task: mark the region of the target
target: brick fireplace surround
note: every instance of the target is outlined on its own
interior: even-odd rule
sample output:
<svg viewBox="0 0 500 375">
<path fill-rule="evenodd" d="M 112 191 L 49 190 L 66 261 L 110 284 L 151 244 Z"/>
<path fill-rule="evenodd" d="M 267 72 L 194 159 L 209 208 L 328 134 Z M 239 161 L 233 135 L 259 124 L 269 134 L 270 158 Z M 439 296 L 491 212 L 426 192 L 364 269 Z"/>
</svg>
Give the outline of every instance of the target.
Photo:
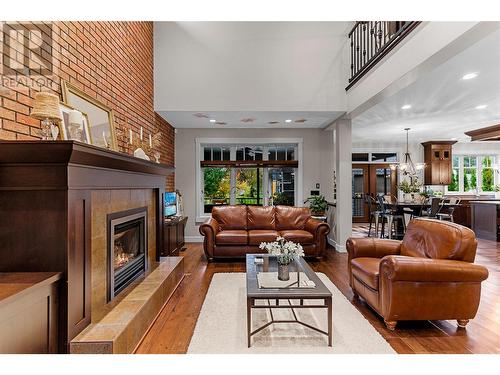
<svg viewBox="0 0 500 375">
<path fill-rule="evenodd" d="M 162 118 L 154 112 L 153 33 L 153 22 L 32 22 L 12 23 L 0 22 L 0 53 L 4 54 L 0 62 L 0 74 L 2 79 L 0 83 L 0 140 L 34 140 L 39 138 L 40 121 L 29 117 L 36 91 L 51 91 L 61 96 L 61 80 L 67 81 L 113 109 L 116 127 L 132 129 L 137 135 L 141 126 L 147 135 L 157 130 L 162 131 L 161 162 L 170 165 L 174 165 L 174 146 L 175 138 L 174 129 Z M 9 65 L 18 64 L 27 69 L 24 58 L 30 59 L 29 50 L 16 46 L 15 51 L 7 46 L 7 39 L 39 44 L 40 32 L 51 41 L 51 46 L 44 46 L 41 58 L 51 63 L 53 71 L 42 78 L 38 75 L 19 75 L 15 77 L 7 75 Z M 174 190 L 174 174 L 167 177 L 166 190 Z M 131 153 L 124 143 L 118 141 L 119 151 Z M 28 32 L 29 28 L 37 32 Z"/>
</svg>

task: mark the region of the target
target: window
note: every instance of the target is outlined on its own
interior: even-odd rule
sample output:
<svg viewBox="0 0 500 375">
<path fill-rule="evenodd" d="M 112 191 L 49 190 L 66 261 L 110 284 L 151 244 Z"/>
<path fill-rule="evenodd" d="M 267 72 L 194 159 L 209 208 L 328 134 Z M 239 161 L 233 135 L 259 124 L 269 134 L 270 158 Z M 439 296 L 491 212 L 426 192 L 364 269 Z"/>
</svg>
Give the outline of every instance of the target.
<svg viewBox="0 0 500 375">
<path fill-rule="evenodd" d="M 372 155 L 371 161 L 374 162 L 396 162 L 397 160 L 397 154 L 395 153 L 374 153 L 370 154 Z"/>
<path fill-rule="evenodd" d="M 492 192 L 495 190 L 496 180 L 496 176 L 494 172 L 493 166 L 495 162 L 495 157 L 491 155 L 486 155 L 482 156 L 476 155 L 454 155 L 452 162 L 452 179 L 451 183 L 447 188 L 448 192 L 466 193 L 487 192 Z"/>
<path fill-rule="evenodd" d="M 463 192 L 471 192 L 477 190 L 477 157 L 473 156 L 464 156 L 463 159 L 464 168 L 463 171 Z"/>
<path fill-rule="evenodd" d="M 204 213 L 210 213 L 213 206 L 217 204 L 229 204 L 230 200 L 230 196 L 231 172 L 229 168 L 218 168 L 212 167 L 210 168 L 203 168 L 204 191 L 203 195 L 204 205 Z"/>
<path fill-rule="evenodd" d="M 353 152 L 352 155 L 352 162 L 357 163 L 393 163 L 398 161 L 398 156 L 397 152 Z"/>
<path fill-rule="evenodd" d="M 213 206 L 231 204 L 261 205 L 280 204 L 299 204 L 301 198 L 296 195 L 302 193 L 297 188 L 299 182 L 295 177 L 299 168 L 286 163 L 286 161 L 297 161 L 299 153 L 299 143 L 291 144 L 284 143 L 260 144 L 203 144 L 197 140 L 198 148 L 197 161 L 199 168 L 197 172 L 197 189 L 198 193 L 196 210 L 197 216 L 201 221 L 203 216 L 210 215 Z M 228 163 L 209 163 L 213 161 L 228 161 Z M 250 163 L 237 163 L 241 161 L 250 161 Z M 276 162 L 268 165 L 266 161 Z"/>
<path fill-rule="evenodd" d="M 448 191 L 454 192 L 458 192 L 459 190 L 459 167 L 460 157 L 458 156 L 453 156 L 452 165 L 452 174 L 451 183 L 448 187 Z"/>
<path fill-rule="evenodd" d="M 481 180 L 482 184 L 482 190 L 485 191 L 494 191 L 495 189 L 494 173 L 493 164 L 493 157 L 491 156 L 485 156 L 484 158 L 483 156 L 482 169 L 482 176 Z"/>
</svg>

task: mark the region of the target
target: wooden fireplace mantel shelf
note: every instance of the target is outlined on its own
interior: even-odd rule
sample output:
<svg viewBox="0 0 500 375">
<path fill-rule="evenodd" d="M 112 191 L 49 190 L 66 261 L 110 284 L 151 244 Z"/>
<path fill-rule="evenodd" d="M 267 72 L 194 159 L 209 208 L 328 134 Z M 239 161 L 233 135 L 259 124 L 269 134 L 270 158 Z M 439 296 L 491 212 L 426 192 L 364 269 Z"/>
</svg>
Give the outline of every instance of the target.
<svg viewBox="0 0 500 375">
<path fill-rule="evenodd" d="M 26 188 L 38 190 L 42 189 L 93 188 L 103 187 L 108 188 L 138 188 L 151 185 L 151 183 L 143 180 L 140 175 L 158 176 L 162 178 L 174 172 L 174 167 L 136 158 L 132 156 L 75 141 L 0 141 L 0 188 L 9 189 L 17 189 Z M 135 174 L 137 178 L 130 177 Z"/>
</svg>

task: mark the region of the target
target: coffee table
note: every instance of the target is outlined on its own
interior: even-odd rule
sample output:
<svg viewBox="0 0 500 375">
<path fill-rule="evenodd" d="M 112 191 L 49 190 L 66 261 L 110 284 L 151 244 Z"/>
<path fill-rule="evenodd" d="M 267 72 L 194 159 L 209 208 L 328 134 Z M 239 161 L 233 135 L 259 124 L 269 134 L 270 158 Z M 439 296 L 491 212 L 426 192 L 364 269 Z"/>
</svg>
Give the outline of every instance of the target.
<svg viewBox="0 0 500 375">
<path fill-rule="evenodd" d="M 248 347 L 251 347 L 251 337 L 272 324 L 285 323 L 295 323 L 300 324 L 328 336 L 328 346 L 332 346 L 332 294 L 302 257 L 294 261 L 290 266 L 290 276 L 298 271 L 306 275 L 308 279 L 314 282 L 315 287 L 301 287 L 296 284 L 291 286 L 275 288 L 260 288 L 257 275 L 261 272 L 277 272 L 278 266 L 276 257 L 266 254 L 246 254 L 246 261 L 247 305 L 247 333 Z M 322 308 L 327 310 L 328 331 L 327 332 L 299 320 L 294 309 L 316 309 Z M 252 331 L 252 309 L 269 309 L 271 320 L 262 326 Z M 290 309 L 294 318 L 293 320 L 275 320 L 271 311 L 275 309 Z M 318 303 L 304 305 L 304 300 L 317 300 Z M 263 264 L 255 263 L 255 258 L 263 258 Z M 262 300 L 267 301 L 267 305 L 259 304 L 255 303 Z M 288 304 L 279 304 L 286 301 Z M 271 306 L 271 301 L 275 302 Z"/>
</svg>

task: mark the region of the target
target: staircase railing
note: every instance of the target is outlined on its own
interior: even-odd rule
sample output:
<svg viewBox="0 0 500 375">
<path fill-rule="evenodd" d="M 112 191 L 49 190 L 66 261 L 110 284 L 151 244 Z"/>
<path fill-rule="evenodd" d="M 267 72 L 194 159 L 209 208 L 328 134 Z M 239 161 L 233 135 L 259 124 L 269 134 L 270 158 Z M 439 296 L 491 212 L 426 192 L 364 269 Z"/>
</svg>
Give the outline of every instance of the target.
<svg viewBox="0 0 500 375">
<path fill-rule="evenodd" d="M 349 85 L 345 88 L 347 90 L 374 66 L 393 48 L 411 32 L 421 22 L 417 21 L 357 21 L 348 35 L 350 42 L 350 60 L 351 58 Z"/>
</svg>

